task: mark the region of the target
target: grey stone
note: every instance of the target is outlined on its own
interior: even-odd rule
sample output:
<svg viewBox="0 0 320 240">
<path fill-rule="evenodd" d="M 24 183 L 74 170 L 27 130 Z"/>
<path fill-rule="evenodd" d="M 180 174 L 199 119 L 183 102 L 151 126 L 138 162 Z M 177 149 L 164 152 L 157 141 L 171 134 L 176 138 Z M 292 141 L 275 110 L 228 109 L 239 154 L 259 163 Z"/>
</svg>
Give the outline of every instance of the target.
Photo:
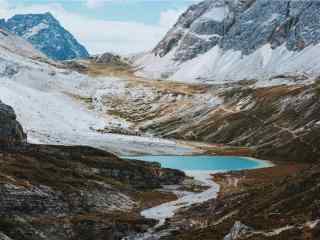
<svg viewBox="0 0 320 240">
<path fill-rule="evenodd" d="M 218 46 L 225 51 L 232 49 L 241 52 L 246 55 L 250 54 L 259 48 L 266 44 L 270 44 L 274 48 L 284 45 L 290 50 L 295 51 L 299 51 L 311 45 L 320 43 L 320 1 L 305 1 L 283 0 L 279 1 L 259 0 L 243 0 L 239 1 L 231 0 L 207 0 L 192 6 L 180 17 L 178 21 L 161 42 L 156 47 L 153 51 L 154 55 L 164 56 L 170 52 L 173 48 L 177 47 L 174 58 L 179 62 L 184 62 L 208 51 L 215 46 Z M 205 16 L 211 9 L 216 7 L 225 8 L 225 15 L 222 21 Z"/>
</svg>

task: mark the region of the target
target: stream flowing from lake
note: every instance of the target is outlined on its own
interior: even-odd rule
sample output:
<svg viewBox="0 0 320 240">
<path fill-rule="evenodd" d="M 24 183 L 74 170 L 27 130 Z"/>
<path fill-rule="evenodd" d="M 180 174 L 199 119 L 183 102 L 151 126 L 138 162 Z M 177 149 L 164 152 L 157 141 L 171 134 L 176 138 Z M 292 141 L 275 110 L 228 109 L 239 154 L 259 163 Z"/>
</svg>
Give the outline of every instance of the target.
<svg viewBox="0 0 320 240">
<path fill-rule="evenodd" d="M 186 175 L 192 177 L 202 185 L 208 187 L 208 189 L 199 193 L 179 191 L 173 189 L 172 191 L 179 196 L 177 200 L 165 203 L 155 207 L 142 211 L 140 214 L 146 218 L 158 220 L 158 224 L 146 233 L 131 237 L 125 238 L 128 239 L 141 240 L 158 239 L 160 233 L 156 233 L 156 230 L 165 223 L 166 219 L 173 217 L 178 210 L 182 208 L 189 207 L 194 204 L 206 202 L 211 199 L 217 198 L 220 188 L 220 186 L 212 180 L 212 174 L 219 172 L 242 170 L 248 169 L 265 168 L 273 165 L 269 162 L 246 157 L 226 156 L 211 156 L 207 155 L 191 156 L 154 156 L 149 155 L 145 156 L 124 157 L 127 159 L 141 160 L 151 162 L 156 162 L 160 163 L 162 167 L 176 169 L 184 171 Z"/>
</svg>

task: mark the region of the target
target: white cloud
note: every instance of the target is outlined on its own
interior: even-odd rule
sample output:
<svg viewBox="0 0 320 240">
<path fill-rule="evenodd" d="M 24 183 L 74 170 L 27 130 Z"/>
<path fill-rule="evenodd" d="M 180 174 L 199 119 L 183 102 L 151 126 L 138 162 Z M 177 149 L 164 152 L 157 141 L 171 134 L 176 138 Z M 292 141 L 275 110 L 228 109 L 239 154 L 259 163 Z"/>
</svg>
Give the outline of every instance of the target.
<svg viewBox="0 0 320 240">
<path fill-rule="evenodd" d="M 0 0 L 0 7 L 1 5 L 0 10 L 0 19 L 1 17 L 1 16 L 5 15 L 7 11 L 9 8 L 9 3 L 5 0 Z"/>
<path fill-rule="evenodd" d="M 86 4 L 88 8 L 95 9 L 95 8 L 99 8 L 104 6 L 106 2 L 105 0 L 87 0 Z"/>
<path fill-rule="evenodd" d="M 181 11 L 173 10 L 166 11 L 162 13 L 158 25 L 148 25 L 136 22 L 114 21 L 99 20 L 97 19 L 87 17 L 64 9 L 62 5 L 58 3 L 36 4 L 27 7 L 22 5 L 9 8 L 8 2 L 5 0 L 0 0 L 1 9 L 0 10 L 0 18 L 7 18 L 19 13 L 38 13 L 51 12 L 67 30 L 71 32 L 88 50 L 92 54 L 100 53 L 110 51 L 125 54 L 147 51 L 153 48 L 162 38 L 174 23 Z"/>
</svg>

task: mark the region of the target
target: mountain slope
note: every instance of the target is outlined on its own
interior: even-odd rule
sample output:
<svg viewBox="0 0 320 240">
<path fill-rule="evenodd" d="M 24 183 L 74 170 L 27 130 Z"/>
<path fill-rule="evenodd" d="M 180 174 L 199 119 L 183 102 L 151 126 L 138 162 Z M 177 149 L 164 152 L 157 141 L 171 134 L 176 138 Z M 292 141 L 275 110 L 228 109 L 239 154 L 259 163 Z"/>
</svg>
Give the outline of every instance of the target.
<svg viewBox="0 0 320 240">
<path fill-rule="evenodd" d="M 211 98 L 220 97 L 218 104 L 209 106 L 198 101 L 198 108 L 193 107 L 193 111 L 186 111 L 181 105 L 179 109 L 183 109 L 182 113 L 173 114 L 169 115 L 167 110 L 165 117 L 159 118 L 155 117 L 151 120 L 145 122 L 140 125 L 142 131 L 148 132 L 154 135 L 170 138 L 209 142 L 219 144 L 217 143 L 233 146 L 246 146 L 254 149 L 256 158 L 275 160 L 303 162 L 310 162 L 319 161 L 320 157 L 319 139 L 320 131 L 320 118 L 318 114 L 320 107 L 319 81 L 315 84 L 307 86 L 299 85 L 264 87 L 255 89 L 248 87 L 219 88 L 211 94 Z"/>
<path fill-rule="evenodd" d="M 89 145 L 115 153 L 125 155 L 150 152 L 160 154 L 164 152 L 173 154 L 180 153 L 189 153 L 195 151 L 192 147 L 181 145 L 174 141 L 158 139 L 148 137 L 126 136 L 106 133 L 102 130 L 116 126 L 127 130 L 129 123 L 111 114 L 105 114 L 100 111 L 100 101 L 96 103 L 93 108 L 88 109 L 87 102 L 99 98 L 102 90 L 124 88 L 120 79 L 109 77 L 93 77 L 73 71 L 66 65 L 49 60 L 33 49 L 31 45 L 21 38 L 2 30 L 4 34 L 0 35 L 0 100 L 13 107 L 17 113 L 17 117 L 26 130 L 29 140 L 35 143 L 62 144 L 67 145 Z"/>
<path fill-rule="evenodd" d="M 32 58 L 45 58 L 45 56 L 37 50 L 29 43 L 24 40 L 24 39 L 20 38 L 13 34 L 5 30 L 0 26 L 0 43 L 1 53 L 5 53 L 5 51 L 9 51 L 12 53 L 19 53 L 19 55 Z"/>
<path fill-rule="evenodd" d="M 310 75 L 320 72 L 319 56 L 320 50 L 320 21 L 319 17 L 320 5 L 319 1 L 296 1 L 292 0 L 284 1 L 246 0 L 239 1 L 231 0 L 227 1 L 219 0 L 207 0 L 192 6 L 182 15 L 174 26 L 152 52 L 141 57 L 135 62 L 141 69 L 137 74 L 154 78 L 167 78 L 182 81 L 199 81 L 216 82 L 235 81 L 245 79 L 258 79 L 267 81 L 271 76 L 287 73 L 306 73 Z"/>
<path fill-rule="evenodd" d="M 77 58 L 87 58 L 89 55 L 87 51 L 67 30 L 63 28 L 57 20 L 49 13 L 43 14 L 36 14 L 16 15 L 9 19 L 5 22 L 0 23 L 0 26 L 5 27 L 10 31 L 22 37 L 27 40 L 34 45 L 37 49 L 41 51 L 49 57 L 55 60 L 65 60 Z"/>
<path fill-rule="evenodd" d="M 292 166 L 283 166 L 267 169 L 242 171 L 217 174 L 215 178 L 223 187 L 220 197 L 216 200 L 211 201 L 201 205 L 194 206 L 177 214 L 174 218 L 168 221 L 168 228 L 178 229 L 172 236 L 161 238 L 163 240 L 210 240 L 214 239 L 221 240 L 286 240 L 290 239 L 301 240 L 318 240 L 320 237 L 320 214 L 319 210 L 320 190 L 320 165 L 306 166 L 299 168 Z"/>
</svg>

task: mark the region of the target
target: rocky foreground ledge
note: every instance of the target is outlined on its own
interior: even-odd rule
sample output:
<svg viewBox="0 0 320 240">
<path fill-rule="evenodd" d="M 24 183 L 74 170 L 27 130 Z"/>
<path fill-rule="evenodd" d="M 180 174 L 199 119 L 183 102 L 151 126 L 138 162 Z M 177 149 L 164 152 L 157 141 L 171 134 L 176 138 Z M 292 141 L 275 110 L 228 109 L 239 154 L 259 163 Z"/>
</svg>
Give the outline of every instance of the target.
<svg viewBox="0 0 320 240">
<path fill-rule="evenodd" d="M 143 232 L 156 223 L 140 216 L 140 210 L 154 204 L 158 204 L 170 198 L 167 194 L 152 191 L 164 184 L 179 184 L 185 177 L 184 173 L 175 170 L 163 169 L 157 164 L 122 160 L 112 154 L 89 147 L 74 147 L 39 145 L 31 145 L 26 143 L 26 136 L 21 126 L 17 121 L 12 108 L 0 103 L 0 233 L 0 239 L 11 240 L 32 240 L 57 239 L 61 240 L 78 239 L 119 239 L 135 232 Z"/>
</svg>

